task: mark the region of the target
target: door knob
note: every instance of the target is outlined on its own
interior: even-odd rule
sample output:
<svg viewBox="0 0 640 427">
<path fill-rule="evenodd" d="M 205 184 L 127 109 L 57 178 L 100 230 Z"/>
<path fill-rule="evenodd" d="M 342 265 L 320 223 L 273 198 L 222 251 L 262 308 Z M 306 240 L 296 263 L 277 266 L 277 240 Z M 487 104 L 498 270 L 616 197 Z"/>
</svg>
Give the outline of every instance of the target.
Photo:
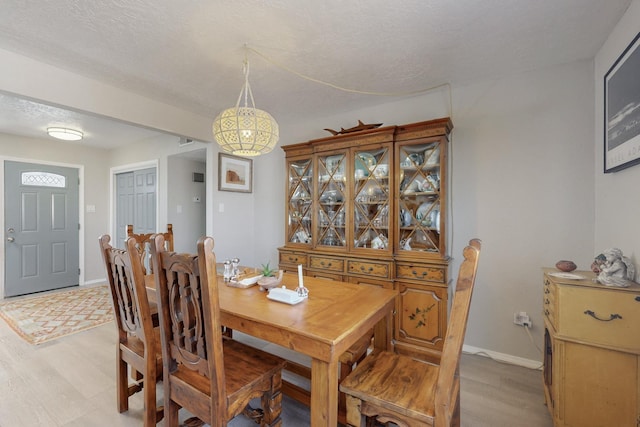
<svg viewBox="0 0 640 427">
<path fill-rule="evenodd" d="M 15 238 L 11 236 L 12 237 L 8 237 L 7 240 L 9 242 L 14 242 L 15 240 Z"/>
</svg>

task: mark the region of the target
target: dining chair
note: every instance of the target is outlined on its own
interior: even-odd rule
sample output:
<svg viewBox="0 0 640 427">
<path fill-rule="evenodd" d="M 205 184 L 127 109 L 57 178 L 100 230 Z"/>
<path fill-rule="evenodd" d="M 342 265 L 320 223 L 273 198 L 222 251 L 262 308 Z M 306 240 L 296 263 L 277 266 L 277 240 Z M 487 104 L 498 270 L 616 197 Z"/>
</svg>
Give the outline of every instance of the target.
<svg viewBox="0 0 640 427">
<path fill-rule="evenodd" d="M 283 359 L 223 336 L 222 332 L 213 238 L 209 237 L 200 238 L 197 243 L 197 255 L 179 254 L 165 250 L 163 235 L 155 235 L 152 240 L 151 252 L 158 299 L 164 367 L 163 381 L 165 404 L 165 425 L 169 427 L 178 426 L 178 410 L 183 407 L 210 426 L 226 426 L 228 421 L 242 413 L 249 413 L 257 423 L 263 426 L 281 426 L 281 372 L 286 363 Z M 262 410 L 254 410 L 249 405 L 250 400 L 260 396 Z"/>
<path fill-rule="evenodd" d="M 130 224 L 127 227 L 127 236 L 135 239 L 136 243 L 136 247 L 138 251 L 144 271 L 144 274 L 152 274 L 153 271 L 150 259 L 150 250 L 151 238 L 155 233 L 150 233 L 140 234 L 134 233 L 134 225 Z M 168 251 L 174 251 L 174 238 L 172 224 L 167 224 L 167 232 L 161 233 L 164 237 L 165 244 Z"/>
<path fill-rule="evenodd" d="M 111 239 L 109 235 L 104 235 L 99 238 L 100 250 L 105 264 L 115 315 L 115 321 L 118 333 L 116 373 L 117 405 L 120 413 L 127 411 L 129 407 L 129 397 L 142 390 L 144 395 L 144 409 L 143 418 L 145 427 L 153 426 L 164 417 L 163 407 L 156 407 L 156 383 L 162 376 L 162 363 L 159 328 L 154 328 L 153 322 L 144 282 L 144 276 L 140 259 L 137 255 L 136 243 L 134 239 L 128 238 L 125 243 L 127 250 L 113 248 L 109 243 Z M 140 380 L 130 386 L 128 379 L 128 367 L 130 367 L 132 378 Z"/>
<path fill-rule="evenodd" d="M 460 425 L 460 396 L 459 363 L 476 275 L 481 245 L 480 239 L 472 239 L 463 251 L 464 259 L 460 267 L 442 354 L 439 365 L 387 351 L 375 352 L 365 358 L 340 385 L 340 390 L 346 394 L 347 414 L 347 426 L 360 426 L 364 415 L 368 425 L 373 425 L 372 420 L 383 423 L 393 422 L 399 426 L 420 426 L 429 425 L 439 427 Z"/>
</svg>

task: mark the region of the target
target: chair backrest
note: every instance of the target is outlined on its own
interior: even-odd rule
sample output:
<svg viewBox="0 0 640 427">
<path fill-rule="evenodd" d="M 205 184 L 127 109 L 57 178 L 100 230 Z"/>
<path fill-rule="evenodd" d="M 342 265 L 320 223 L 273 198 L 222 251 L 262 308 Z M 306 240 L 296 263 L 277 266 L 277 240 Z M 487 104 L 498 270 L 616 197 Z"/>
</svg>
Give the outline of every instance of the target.
<svg viewBox="0 0 640 427">
<path fill-rule="evenodd" d="M 450 420 L 453 415 L 459 394 L 459 362 L 465 335 L 472 294 L 474 287 L 481 245 L 481 240 L 473 239 L 463 251 L 464 259 L 460 267 L 443 349 L 440 364 L 440 368 L 435 391 L 435 415 L 438 420 Z"/>
<path fill-rule="evenodd" d="M 197 243 L 197 255 L 179 254 L 165 250 L 163 235 L 155 235 L 152 240 L 151 251 L 157 289 L 162 338 L 164 368 L 164 382 L 170 381 L 170 375 L 179 369 L 187 369 L 196 372 L 210 380 L 210 393 L 213 407 L 212 414 L 220 414 L 219 418 L 224 419 L 226 411 L 226 396 L 223 355 L 222 332 L 220 317 L 216 263 L 213 238 L 209 237 L 200 238 Z"/>
<path fill-rule="evenodd" d="M 163 233 L 154 233 L 138 234 L 134 233 L 134 226 L 130 223 L 127 227 L 127 237 L 135 239 L 136 245 L 143 269 L 145 275 L 153 272 L 153 267 L 150 258 L 150 253 L 151 237 L 155 234 L 162 234 L 164 238 L 165 246 L 168 251 L 174 251 L 174 240 L 172 224 L 167 224 L 167 232 Z"/>
<path fill-rule="evenodd" d="M 104 235 L 99 238 L 100 249 L 105 265 L 114 307 L 116 324 L 118 328 L 120 342 L 124 342 L 128 335 L 133 335 L 145 343 L 145 351 L 149 354 L 155 354 L 155 340 L 153 336 L 153 323 L 145 287 L 143 270 L 135 246 L 136 242 L 132 239 L 128 238 L 125 243 L 127 250 L 113 248 L 109 243 L 111 239 L 109 235 Z"/>
</svg>

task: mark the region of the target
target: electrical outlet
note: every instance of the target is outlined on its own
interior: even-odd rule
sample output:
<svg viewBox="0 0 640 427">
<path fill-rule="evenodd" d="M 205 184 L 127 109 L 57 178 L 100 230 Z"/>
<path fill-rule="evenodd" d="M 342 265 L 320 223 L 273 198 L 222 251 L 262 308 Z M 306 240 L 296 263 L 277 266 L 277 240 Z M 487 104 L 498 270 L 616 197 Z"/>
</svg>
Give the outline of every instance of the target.
<svg viewBox="0 0 640 427">
<path fill-rule="evenodd" d="M 515 313 L 514 314 L 514 318 L 513 322 L 517 325 L 531 327 L 532 323 L 527 313 L 525 312 L 517 312 Z"/>
</svg>

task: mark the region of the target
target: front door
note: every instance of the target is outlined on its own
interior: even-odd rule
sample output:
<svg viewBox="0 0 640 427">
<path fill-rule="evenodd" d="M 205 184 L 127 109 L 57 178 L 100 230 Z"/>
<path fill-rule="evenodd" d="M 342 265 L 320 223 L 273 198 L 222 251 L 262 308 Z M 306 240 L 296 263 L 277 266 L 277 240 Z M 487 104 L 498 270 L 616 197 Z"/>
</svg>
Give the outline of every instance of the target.
<svg viewBox="0 0 640 427">
<path fill-rule="evenodd" d="M 79 285 L 79 193 L 78 170 L 73 168 L 9 161 L 5 161 L 5 296 L 13 296 Z"/>
</svg>

